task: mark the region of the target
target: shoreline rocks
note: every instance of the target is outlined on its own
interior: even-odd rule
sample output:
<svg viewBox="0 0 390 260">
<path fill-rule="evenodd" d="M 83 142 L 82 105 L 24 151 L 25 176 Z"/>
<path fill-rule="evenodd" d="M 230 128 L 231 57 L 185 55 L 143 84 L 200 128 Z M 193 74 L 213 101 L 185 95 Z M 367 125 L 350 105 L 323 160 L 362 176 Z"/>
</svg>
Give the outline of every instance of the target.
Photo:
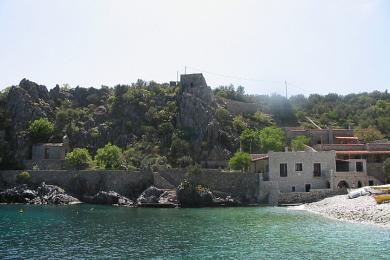
<svg viewBox="0 0 390 260">
<path fill-rule="evenodd" d="M 352 199 L 348 199 L 347 195 L 340 195 L 338 196 L 330 197 L 320 201 L 303 205 L 303 209 L 327 217 L 335 219 L 358 223 L 374 224 L 384 226 L 390 228 L 390 203 L 378 204 L 372 196 L 363 196 Z"/>
<path fill-rule="evenodd" d="M 0 193 L 0 203 L 19 203 L 39 205 L 51 204 L 58 205 L 66 205 L 80 203 L 78 199 L 70 195 L 66 194 L 64 190 L 54 185 L 47 185 L 43 182 L 35 189 L 29 188 L 26 184 L 20 185 L 10 189 L 5 190 Z"/>
<path fill-rule="evenodd" d="M 135 207 L 135 205 L 133 201 L 117 193 L 118 192 L 111 191 L 105 192 L 107 191 L 99 191 L 98 193 L 93 196 L 84 196 L 82 200 L 88 203 L 94 204 L 109 205 L 127 207 Z"/>
</svg>

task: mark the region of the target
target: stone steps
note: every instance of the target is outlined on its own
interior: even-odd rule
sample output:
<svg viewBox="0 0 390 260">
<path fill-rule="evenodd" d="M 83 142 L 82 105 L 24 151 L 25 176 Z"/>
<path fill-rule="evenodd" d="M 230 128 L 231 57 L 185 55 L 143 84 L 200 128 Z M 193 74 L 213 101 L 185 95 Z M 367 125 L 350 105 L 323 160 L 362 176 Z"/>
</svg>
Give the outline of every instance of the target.
<svg viewBox="0 0 390 260">
<path fill-rule="evenodd" d="M 177 187 L 163 177 L 157 172 L 155 172 L 153 173 L 154 181 L 154 186 L 160 189 L 167 189 L 169 190 L 174 189 Z"/>
</svg>

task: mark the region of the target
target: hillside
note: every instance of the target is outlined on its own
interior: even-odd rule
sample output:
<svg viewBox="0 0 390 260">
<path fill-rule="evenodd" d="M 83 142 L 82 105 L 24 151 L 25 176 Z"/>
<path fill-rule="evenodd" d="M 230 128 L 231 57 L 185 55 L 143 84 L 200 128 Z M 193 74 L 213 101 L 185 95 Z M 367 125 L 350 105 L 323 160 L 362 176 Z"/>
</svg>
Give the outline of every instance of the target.
<svg viewBox="0 0 390 260">
<path fill-rule="evenodd" d="M 183 166 L 193 162 L 227 160 L 239 147 L 239 137 L 241 132 L 247 128 L 258 129 L 271 125 L 286 126 L 310 126 L 304 118 L 308 116 L 321 126 L 346 127 L 375 127 L 388 137 L 390 133 L 390 95 L 386 92 L 361 93 L 342 96 L 331 94 L 325 96 L 311 95 L 307 98 L 301 95 L 291 97 L 287 100 L 281 96 L 245 95 L 244 88 L 222 87 L 213 90 L 209 87 L 201 74 L 193 74 L 182 77 L 179 85 L 162 84 L 140 80 L 130 85 L 118 85 L 114 87 L 87 88 L 62 86 L 56 86 L 49 91 L 46 87 L 25 79 L 17 85 L 2 91 L 0 97 L 0 168 L 20 168 L 23 159 L 30 157 L 32 140 L 28 132 L 29 123 L 41 117 L 48 118 L 55 126 L 54 133 L 47 142 L 60 142 L 65 134 L 69 137 L 71 147 L 86 147 L 93 155 L 101 147 L 110 142 L 122 148 L 137 168 L 151 160 L 164 160 L 174 167 Z"/>
</svg>

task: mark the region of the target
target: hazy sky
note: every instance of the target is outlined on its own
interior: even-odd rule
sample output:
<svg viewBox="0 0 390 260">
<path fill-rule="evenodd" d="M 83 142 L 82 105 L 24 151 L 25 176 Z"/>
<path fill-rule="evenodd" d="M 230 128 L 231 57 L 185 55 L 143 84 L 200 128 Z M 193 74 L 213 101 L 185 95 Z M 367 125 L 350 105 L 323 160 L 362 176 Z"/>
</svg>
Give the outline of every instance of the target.
<svg viewBox="0 0 390 260">
<path fill-rule="evenodd" d="M 176 80 L 176 72 L 183 73 L 186 65 L 188 73 L 203 72 L 209 85 L 213 87 L 226 84 L 243 85 L 247 92 L 263 94 L 284 93 L 284 79 L 289 83 L 289 94 L 302 94 L 335 92 L 341 94 L 390 89 L 390 0 L 326 0 L 322 1 L 306 0 L 285 1 L 211 0 L 102 1 L 0 0 L 0 89 L 17 84 L 24 77 L 51 88 L 58 84 L 68 83 L 73 87 L 78 85 L 83 87 L 134 83 L 138 78 L 160 82 Z"/>
</svg>

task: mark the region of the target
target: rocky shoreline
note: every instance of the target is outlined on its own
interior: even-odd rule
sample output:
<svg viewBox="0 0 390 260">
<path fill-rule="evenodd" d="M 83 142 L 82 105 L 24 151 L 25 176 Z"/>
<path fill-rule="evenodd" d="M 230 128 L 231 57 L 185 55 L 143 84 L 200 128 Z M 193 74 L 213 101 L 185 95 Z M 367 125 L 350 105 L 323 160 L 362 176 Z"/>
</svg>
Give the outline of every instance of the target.
<svg viewBox="0 0 390 260">
<path fill-rule="evenodd" d="M 385 227 L 390 228 L 390 203 L 378 204 L 372 196 L 362 196 L 354 199 L 350 199 L 345 195 L 340 195 L 338 196 L 330 197 L 317 202 L 310 203 L 295 207 L 290 207 L 293 209 L 301 209 L 324 216 L 329 218 L 351 222 L 356 223 L 373 224 Z"/>
<path fill-rule="evenodd" d="M 25 184 L 23 184 L 1 191 L 0 192 L 0 204 L 14 204 L 19 203 L 24 204 L 43 205 L 47 204 L 56 205 L 68 205 L 86 202 L 85 203 L 117 206 L 126 207 L 148 207 L 163 208 L 186 207 L 220 207 L 243 206 L 245 205 L 238 199 L 226 194 L 215 194 L 207 188 L 190 184 L 185 182 L 175 189 L 168 190 L 150 186 L 140 194 L 137 198 L 133 200 L 123 196 L 115 191 L 100 191 L 94 195 L 85 195 L 74 196 L 66 193 L 64 189 L 54 185 L 48 185 L 43 182 L 39 185 L 35 187 L 31 187 Z"/>
</svg>

